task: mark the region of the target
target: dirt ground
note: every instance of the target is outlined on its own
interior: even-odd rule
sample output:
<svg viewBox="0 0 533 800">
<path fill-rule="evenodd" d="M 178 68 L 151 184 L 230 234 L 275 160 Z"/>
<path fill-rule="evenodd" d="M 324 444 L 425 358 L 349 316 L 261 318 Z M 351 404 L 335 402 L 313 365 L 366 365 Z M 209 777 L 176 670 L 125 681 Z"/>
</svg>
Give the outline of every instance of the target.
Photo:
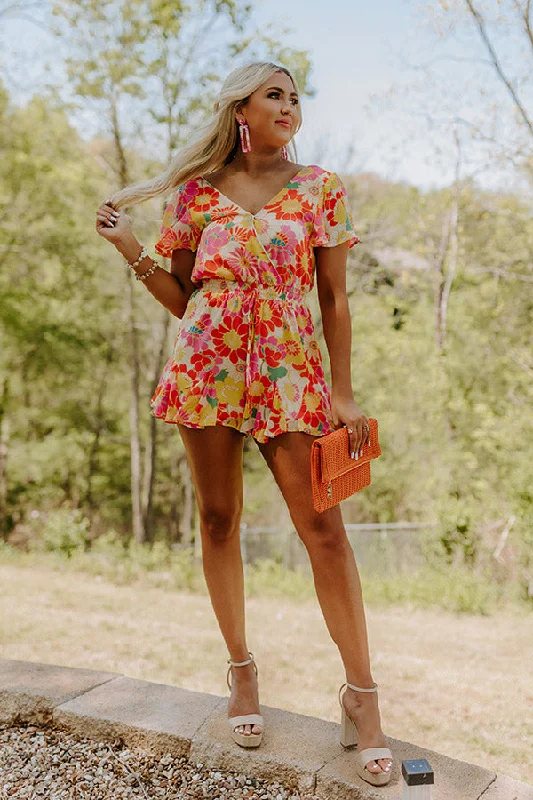
<svg viewBox="0 0 533 800">
<path fill-rule="evenodd" d="M 382 725 L 386 735 L 415 743 L 533 784 L 533 615 L 509 611 L 488 618 L 440 611 L 414 610 L 406 606 L 378 609 L 366 606 L 374 679 L 378 682 Z M 50 569 L 0 564 L 2 599 L 0 606 L 1 657 L 120 672 L 130 677 L 176 685 L 189 689 L 227 695 L 225 679 L 227 654 L 208 597 L 140 585 L 115 586 L 94 575 L 56 572 Z M 316 601 L 299 603 L 277 598 L 250 598 L 247 602 L 248 645 L 256 657 L 260 682 L 260 703 L 339 722 L 337 691 L 345 678 L 338 651 L 329 636 Z"/>
</svg>

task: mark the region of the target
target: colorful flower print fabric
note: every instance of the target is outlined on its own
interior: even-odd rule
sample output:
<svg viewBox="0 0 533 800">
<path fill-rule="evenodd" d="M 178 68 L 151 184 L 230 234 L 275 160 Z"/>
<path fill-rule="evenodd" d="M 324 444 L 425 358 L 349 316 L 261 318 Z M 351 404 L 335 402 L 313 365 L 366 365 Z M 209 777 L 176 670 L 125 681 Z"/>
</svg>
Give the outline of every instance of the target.
<svg viewBox="0 0 533 800">
<path fill-rule="evenodd" d="M 216 424 L 230 426 L 260 442 L 288 431 L 303 431 L 319 437 L 334 430 L 331 414 L 331 398 L 306 296 L 314 286 L 315 247 L 331 247 L 347 241 L 351 247 L 361 240 L 355 235 L 346 200 L 346 190 L 338 175 L 313 165 L 302 168 L 257 214 L 252 214 L 225 196 L 202 176 L 182 184 L 166 207 L 156 251 L 166 258 L 178 247 L 196 252 L 191 279 L 197 286 L 190 297 L 175 340 L 172 356 L 168 361 L 151 400 L 152 413 L 167 422 L 198 428 Z"/>
</svg>

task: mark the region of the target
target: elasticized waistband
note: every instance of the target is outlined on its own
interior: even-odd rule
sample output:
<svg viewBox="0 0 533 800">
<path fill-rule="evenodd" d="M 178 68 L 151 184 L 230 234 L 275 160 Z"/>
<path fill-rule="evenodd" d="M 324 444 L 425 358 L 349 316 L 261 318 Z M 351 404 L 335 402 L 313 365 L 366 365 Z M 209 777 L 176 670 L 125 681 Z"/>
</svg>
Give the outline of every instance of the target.
<svg viewBox="0 0 533 800">
<path fill-rule="evenodd" d="M 239 291 L 245 294 L 250 294 L 262 299 L 285 300 L 290 300 L 305 303 L 305 293 L 300 290 L 289 287 L 275 285 L 257 284 L 247 284 L 240 281 L 223 279 L 209 279 L 201 285 L 200 290 L 212 292 L 216 292 Z"/>
</svg>

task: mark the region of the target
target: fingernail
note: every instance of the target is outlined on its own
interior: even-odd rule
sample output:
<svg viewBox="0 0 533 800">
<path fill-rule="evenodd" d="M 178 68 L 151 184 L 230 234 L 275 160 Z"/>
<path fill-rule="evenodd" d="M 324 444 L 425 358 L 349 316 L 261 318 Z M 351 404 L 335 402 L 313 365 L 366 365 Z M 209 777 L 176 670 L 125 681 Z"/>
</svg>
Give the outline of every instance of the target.
<svg viewBox="0 0 533 800">
<path fill-rule="evenodd" d="M 353 459 L 355 458 L 355 454 L 353 451 L 351 454 L 351 458 Z"/>
<path fill-rule="evenodd" d="M 114 211 L 113 216 L 117 218 L 120 217 L 120 213 L 119 212 L 115 212 Z"/>
</svg>

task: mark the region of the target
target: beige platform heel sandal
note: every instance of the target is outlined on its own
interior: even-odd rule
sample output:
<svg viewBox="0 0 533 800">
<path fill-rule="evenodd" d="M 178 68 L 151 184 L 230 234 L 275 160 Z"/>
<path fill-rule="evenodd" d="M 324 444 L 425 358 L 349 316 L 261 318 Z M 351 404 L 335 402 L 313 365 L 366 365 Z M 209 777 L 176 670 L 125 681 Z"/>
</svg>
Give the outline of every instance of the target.
<svg viewBox="0 0 533 800">
<path fill-rule="evenodd" d="M 263 717 L 259 714 L 251 713 L 253 714 L 241 715 L 235 716 L 228 718 L 228 723 L 232 731 L 232 735 L 235 742 L 244 747 L 256 747 L 260 745 L 263 736 L 263 732 L 246 734 L 237 732 L 234 727 L 247 724 L 252 725 L 263 725 Z M 254 669 L 257 676 L 258 672 L 253 654 L 249 651 L 250 658 L 242 662 L 234 662 L 230 659 L 228 659 L 229 666 L 227 676 L 227 683 L 230 693 L 232 688 L 229 679 L 231 671 L 231 666 L 240 667 L 253 663 Z"/>
<path fill-rule="evenodd" d="M 390 770 L 376 773 L 370 772 L 365 765 L 374 760 L 387 758 L 392 760 L 392 753 L 390 749 L 386 747 L 370 747 L 357 752 L 355 758 L 355 768 L 358 775 L 364 780 L 374 785 L 379 786 L 387 784 L 390 781 L 392 769 L 392 762 Z M 357 744 L 357 730 L 355 724 L 348 715 L 343 705 L 341 695 L 342 689 L 346 686 L 356 691 L 367 692 L 374 692 L 378 689 L 376 682 L 372 688 L 361 688 L 345 682 L 339 689 L 339 702 L 342 710 L 341 719 L 341 727 L 340 742 L 343 747 L 348 747 Z"/>
</svg>

